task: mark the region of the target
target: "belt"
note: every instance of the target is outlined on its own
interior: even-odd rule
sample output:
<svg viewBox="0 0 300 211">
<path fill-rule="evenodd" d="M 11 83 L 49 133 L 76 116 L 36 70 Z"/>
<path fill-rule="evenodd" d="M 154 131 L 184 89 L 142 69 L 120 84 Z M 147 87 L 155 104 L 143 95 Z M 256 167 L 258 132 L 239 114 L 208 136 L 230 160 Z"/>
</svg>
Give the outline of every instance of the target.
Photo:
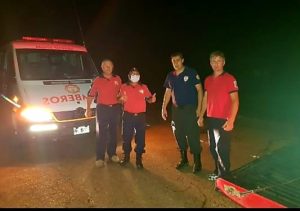
<svg viewBox="0 0 300 211">
<path fill-rule="evenodd" d="M 133 113 L 125 111 L 123 112 L 132 116 L 138 116 L 146 113 L 144 112 L 137 113 Z"/>
<path fill-rule="evenodd" d="M 118 106 L 120 104 L 116 103 L 118 104 L 99 104 L 100 106 L 111 107 Z"/>
</svg>

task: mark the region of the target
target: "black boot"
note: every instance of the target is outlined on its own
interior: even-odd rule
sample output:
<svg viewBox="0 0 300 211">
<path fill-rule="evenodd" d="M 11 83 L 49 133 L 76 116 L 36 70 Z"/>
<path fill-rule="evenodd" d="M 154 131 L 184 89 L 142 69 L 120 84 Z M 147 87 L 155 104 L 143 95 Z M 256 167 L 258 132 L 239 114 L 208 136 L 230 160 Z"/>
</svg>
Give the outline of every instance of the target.
<svg viewBox="0 0 300 211">
<path fill-rule="evenodd" d="M 128 154 L 124 153 L 122 158 L 120 162 L 120 165 L 123 166 L 125 166 L 128 162 L 129 164 L 130 158 L 130 154 Z"/>
<path fill-rule="evenodd" d="M 182 167 L 188 166 L 187 150 L 180 150 L 181 158 L 180 162 L 177 164 L 176 169 L 179 169 L 177 170 L 184 168 Z"/>
<path fill-rule="evenodd" d="M 199 154 L 195 154 L 193 155 L 194 159 L 193 172 L 194 174 L 201 171 L 202 169 L 201 159 L 200 152 Z"/>
<path fill-rule="evenodd" d="M 143 169 L 142 156 L 142 154 L 136 154 L 136 167 L 139 169 Z"/>
</svg>

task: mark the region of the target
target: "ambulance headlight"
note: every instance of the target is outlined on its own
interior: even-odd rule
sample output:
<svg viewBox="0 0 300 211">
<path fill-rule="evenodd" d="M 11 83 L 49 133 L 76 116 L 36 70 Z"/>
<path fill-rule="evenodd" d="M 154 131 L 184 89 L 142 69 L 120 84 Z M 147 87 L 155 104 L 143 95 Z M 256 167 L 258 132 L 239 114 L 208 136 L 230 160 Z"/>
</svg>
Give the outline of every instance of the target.
<svg viewBox="0 0 300 211">
<path fill-rule="evenodd" d="M 46 109 L 42 108 L 30 107 L 32 108 L 28 108 L 24 109 L 21 113 L 21 116 L 27 120 L 27 121 L 34 122 L 47 122 L 53 120 L 52 113 Z"/>
</svg>

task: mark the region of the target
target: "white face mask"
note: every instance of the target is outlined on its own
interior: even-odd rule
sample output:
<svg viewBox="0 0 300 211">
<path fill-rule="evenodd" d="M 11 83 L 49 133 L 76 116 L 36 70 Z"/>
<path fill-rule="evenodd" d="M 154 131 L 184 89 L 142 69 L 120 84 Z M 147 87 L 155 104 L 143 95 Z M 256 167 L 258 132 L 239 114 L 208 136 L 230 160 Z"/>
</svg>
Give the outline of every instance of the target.
<svg viewBox="0 0 300 211">
<path fill-rule="evenodd" d="M 130 77 L 130 81 L 134 83 L 138 82 L 140 79 L 140 75 L 131 75 Z"/>
</svg>

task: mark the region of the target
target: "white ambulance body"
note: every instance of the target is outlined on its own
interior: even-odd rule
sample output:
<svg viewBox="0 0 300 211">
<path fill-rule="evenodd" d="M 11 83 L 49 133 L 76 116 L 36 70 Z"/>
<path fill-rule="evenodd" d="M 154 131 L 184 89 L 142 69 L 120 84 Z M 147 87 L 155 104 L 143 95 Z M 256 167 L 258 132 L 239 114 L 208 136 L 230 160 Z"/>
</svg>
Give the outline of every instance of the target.
<svg viewBox="0 0 300 211">
<path fill-rule="evenodd" d="M 24 140 L 33 138 L 36 139 L 47 139 L 48 137 L 59 138 L 66 136 L 80 136 L 83 134 L 93 134 L 95 131 L 95 109 L 96 105 L 93 102 L 92 107 L 94 113 L 91 118 L 85 118 L 86 98 L 91 85 L 92 81 L 98 74 L 97 70 L 85 47 L 74 44 L 71 40 L 40 38 L 28 37 L 24 37 L 20 40 L 13 41 L 0 49 L 0 67 L 1 97 L 8 107 L 12 114 L 12 120 L 14 132 Z"/>
</svg>

